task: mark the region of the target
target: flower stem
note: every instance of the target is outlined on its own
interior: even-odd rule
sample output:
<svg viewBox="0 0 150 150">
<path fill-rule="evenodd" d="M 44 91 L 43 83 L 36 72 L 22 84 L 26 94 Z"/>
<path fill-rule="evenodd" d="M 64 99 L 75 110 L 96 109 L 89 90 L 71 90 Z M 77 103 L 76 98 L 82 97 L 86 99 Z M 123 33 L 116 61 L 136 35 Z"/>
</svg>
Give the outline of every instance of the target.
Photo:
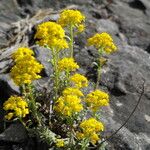
<svg viewBox="0 0 150 150">
<path fill-rule="evenodd" d="M 30 109 L 33 118 L 36 119 L 37 122 L 40 127 L 42 124 L 42 122 L 38 112 L 36 103 L 33 91 L 33 89 L 32 85 L 26 85 L 28 86 L 24 86 L 24 91 L 23 95 L 24 95 L 26 100 L 27 100 L 29 107 L 29 111 Z"/>
<path fill-rule="evenodd" d="M 102 56 L 103 50 L 101 47 L 98 51 L 99 55 L 99 59 L 98 57 L 99 61 L 97 71 L 97 80 L 95 85 L 95 89 L 98 89 L 98 87 L 101 77 L 101 64 L 100 60 Z"/>
<path fill-rule="evenodd" d="M 100 83 L 101 73 L 101 66 L 99 64 L 97 71 L 97 79 L 95 89 L 98 89 L 99 81 Z"/>
<path fill-rule="evenodd" d="M 82 141 L 81 150 L 86 150 L 88 146 L 89 140 L 87 139 L 85 139 Z"/>
<path fill-rule="evenodd" d="M 28 129 L 26 125 L 22 119 L 23 118 L 19 118 L 19 120 L 26 129 Z"/>
<path fill-rule="evenodd" d="M 73 50 L 74 38 L 73 29 L 73 25 L 70 25 L 70 55 L 73 59 L 74 48 Z"/>
<path fill-rule="evenodd" d="M 52 50 L 53 61 L 54 71 L 54 92 L 55 98 L 54 96 L 54 101 L 56 101 L 58 97 L 59 83 L 59 76 L 58 63 L 57 65 L 58 61 L 58 57 L 59 59 L 58 54 L 53 48 Z"/>
</svg>

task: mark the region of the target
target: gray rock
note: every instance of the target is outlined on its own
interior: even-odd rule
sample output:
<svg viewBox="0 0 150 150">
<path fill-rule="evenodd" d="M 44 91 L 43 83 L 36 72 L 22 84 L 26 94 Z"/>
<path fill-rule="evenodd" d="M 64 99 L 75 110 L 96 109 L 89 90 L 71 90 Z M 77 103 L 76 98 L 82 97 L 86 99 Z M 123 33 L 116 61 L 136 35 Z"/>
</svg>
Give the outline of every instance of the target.
<svg viewBox="0 0 150 150">
<path fill-rule="evenodd" d="M 130 2 L 129 5 L 134 8 L 139 9 L 144 12 L 144 13 L 150 17 L 150 5 L 149 0 L 134 0 Z"/>
<path fill-rule="evenodd" d="M 6 71 L 8 70 L 10 66 L 9 65 L 13 62 L 11 60 L 8 60 L 0 62 L 0 73 L 8 72 Z"/>
<path fill-rule="evenodd" d="M 139 0 L 141 3 L 142 1 L 142 3 L 145 7 L 146 8 L 145 12 L 150 18 L 150 4 L 149 0 Z"/>
<path fill-rule="evenodd" d="M 109 19 L 99 19 L 101 20 L 97 21 L 97 27 L 96 27 L 98 32 L 108 32 L 109 34 L 113 34 L 114 35 L 119 33 L 119 29 L 116 23 L 112 21 Z"/>
<path fill-rule="evenodd" d="M 91 54 L 89 50 L 88 52 L 88 49 L 83 49 L 79 50 L 81 49 L 74 51 L 76 52 L 75 55 L 75 60 L 78 62 L 79 66 L 83 66 L 80 68 L 84 67 L 82 68 L 87 69 L 90 65 L 91 67 L 91 64 L 94 60 L 92 56 L 90 56 L 95 54 Z"/>
<path fill-rule="evenodd" d="M 48 49 L 43 47 L 35 46 L 33 47 L 32 48 L 35 53 L 35 58 L 36 56 L 37 60 L 41 62 L 41 63 L 44 67 L 44 74 L 41 76 L 45 77 L 49 77 L 52 73 L 53 69 L 52 71 L 52 67 L 51 62 L 49 62 L 52 58 L 51 51 Z"/>
<path fill-rule="evenodd" d="M 0 74 L 0 92 L 1 90 L 0 94 L 0 98 L 1 100 L 5 100 L 11 96 L 11 95 L 15 94 L 19 94 L 20 92 L 18 86 L 17 87 L 11 78 L 10 78 L 9 74 Z"/>
<path fill-rule="evenodd" d="M 0 51 L 0 74 L 5 74 L 9 73 L 10 70 L 13 65 L 13 62 L 11 58 L 12 53 L 18 48 L 18 45 L 14 45 L 16 46 L 12 46 Z"/>
<path fill-rule="evenodd" d="M 145 150 L 147 146 L 148 146 L 150 142 L 150 138 L 148 137 L 144 134 L 137 134 L 130 131 L 127 127 L 123 127 L 117 134 L 107 141 L 108 145 L 106 146 L 108 150 L 119 150 L 117 149 L 126 150 Z M 108 107 L 109 108 L 104 108 L 101 120 L 103 122 L 105 126 L 105 130 L 103 134 L 107 137 L 108 137 L 118 129 L 121 125 L 121 124 L 114 120 L 113 117 L 115 115 L 113 110 L 112 109 Z"/>
<path fill-rule="evenodd" d="M 120 28 L 122 33 L 123 33 L 127 36 L 129 44 L 136 46 L 138 46 L 144 49 L 149 52 L 149 48 L 148 48 L 150 44 L 149 42 L 150 34 L 150 17 L 144 14 L 143 11 L 140 10 L 132 7 L 130 7 L 128 3 L 124 3 L 120 1 L 116 1 L 116 3 L 110 5 L 109 8 L 118 18 L 119 19 L 117 19 L 120 26 L 118 27 Z"/>
<path fill-rule="evenodd" d="M 3 142 L 1 141 L 6 142 L 13 142 L 20 143 L 26 140 L 27 140 L 28 136 L 27 135 L 26 129 L 24 127 L 21 123 L 14 123 L 10 125 L 4 132 L 0 134 L 0 141 Z"/>
</svg>

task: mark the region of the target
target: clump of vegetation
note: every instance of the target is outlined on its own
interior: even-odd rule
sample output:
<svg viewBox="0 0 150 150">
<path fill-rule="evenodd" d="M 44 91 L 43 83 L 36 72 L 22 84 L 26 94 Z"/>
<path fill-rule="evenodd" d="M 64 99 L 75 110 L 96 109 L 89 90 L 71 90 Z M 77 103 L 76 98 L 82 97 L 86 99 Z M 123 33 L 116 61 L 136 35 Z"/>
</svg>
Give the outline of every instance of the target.
<svg viewBox="0 0 150 150">
<path fill-rule="evenodd" d="M 44 67 L 36 59 L 32 50 L 26 47 L 21 47 L 11 56 L 16 64 L 12 67 L 10 75 L 16 85 L 20 87 L 22 95 L 20 96 L 11 96 L 4 104 L 4 109 L 6 112 L 5 119 L 10 120 L 19 119 L 30 133 L 34 134 L 49 144 L 51 148 L 58 149 L 79 149 L 84 150 L 91 146 L 96 147 L 101 141 L 101 132 L 104 131 L 104 126 L 100 119 L 99 113 L 100 113 L 102 107 L 109 105 L 109 95 L 97 87 L 100 80 L 101 69 L 105 61 L 102 54 L 110 54 L 116 51 L 116 47 L 111 36 L 107 33 L 97 33 L 86 41 L 89 46 L 94 46 L 98 51 L 99 57 L 95 63 L 97 67 L 97 82 L 95 85 L 94 90 L 85 95 L 84 88 L 88 88 L 88 79 L 83 75 L 78 73 L 79 66 L 73 57 L 74 49 L 74 36 L 79 34 L 85 30 L 85 17 L 79 10 L 63 10 L 57 22 L 46 22 L 37 26 L 37 30 L 35 36 L 38 45 L 45 47 L 51 51 L 52 57 L 50 61 L 53 67 L 53 73 L 51 77 L 53 83 L 53 87 L 51 90 L 51 98 L 45 104 L 48 109 L 48 116 L 40 109 L 42 104 L 37 101 L 38 96 L 32 83 L 35 80 L 41 78 L 39 74 Z"/>
</svg>

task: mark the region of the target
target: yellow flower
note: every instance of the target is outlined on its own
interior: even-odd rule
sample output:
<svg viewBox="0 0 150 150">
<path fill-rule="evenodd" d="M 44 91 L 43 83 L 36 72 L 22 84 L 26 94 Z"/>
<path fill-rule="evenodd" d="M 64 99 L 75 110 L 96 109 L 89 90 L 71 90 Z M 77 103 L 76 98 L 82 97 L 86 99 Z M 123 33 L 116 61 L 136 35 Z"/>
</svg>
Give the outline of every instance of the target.
<svg viewBox="0 0 150 150">
<path fill-rule="evenodd" d="M 60 18 L 58 20 L 58 24 L 59 24 L 63 27 L 65 27 L 70 26 L 68 27 L 73 26 L 74 26 L 74 27 L 81 24 L 85 19 L 85 17 L 80 11 L 76 10 L 63 10 L 60 15 Z"/>
<path fill-rule="evenodd" d="M 62 139 L 57 139 L 56 142 L 56 146 L 59 147 L 64 147 L 64 140 Z"/>
<path fill-rule="evenodd" d="M 78 31 L 79 32 L 83 32 L 85 29 L 85 25 L 81 24 L 77 27 Z"/>
<path fill-rule="evenodd" d="M 79 67 L 76 62 L 75 62 L 73 58 L 64 58 L 58 61 L 58 69 L 61 71 L 74 71 L 79 68 Z"/>
<path fill-rule="evenodd" d="M 76 135 L 78 139 L 86 138 L 89 139 L 94 145 L 99 139 L 97 132 L 98 134 L 99 132 L 104 130 L 104 126 L 103 126 L 102 122 L 98 121 L 94 118 L 90 118 L 81 122 L 80 127 L 82 131 L 83 132 L 76 132 Z"/>
<path fill-rule="evenodd" d="M 78 88 L 87 87 L 88 85 L 88 81 L 86 77 L 80 74 L 77 73 L 75 74 L 74 75 L 70 77 L 70 81 Z"/>
<path fill-rule="evenodd" d="M 80 90 L 76 88 L 69 87 L 67 88 L 63 91 L 63 94 L 64 96 L 69 95 L 74 95 L 79 97 L 84 95 L 83 94 Z"/>
<path fill-rule="evenodd" d="M 65 39 L 65 32 L 62 27 L 58 24 L 54 22 L 46 22 L 44 23 L 43 23 L 39 25 L 38 24 L 36 35 L 35 33 L 35 37 L 38 41 L 37 43 L 42 46 L 47 45 L 52 49 L 54 49 L 54 48 L 58 51 L 63 49 L 68 48 L 68 45 Z"/>
<path fill-rule="evenodd" d="M 34 55 L 33 51 L 30 49 L 26 47 L 22 47 L 18 48 L 18 50 L 12 54 L 12 58 L 16 61 L 15 62 L 21 59 L 27 55 L 28 56 Z"/>
<path fill-rule="evenodd" d="M 5 102 L 3 105 L 3 109 L 6 111 L 10 111 L 8 110 L 12 111 L 10 112 L 6 115 L 5 116 L 6 119 L 9 120 L 13 118 L 11 117 L 15 117 L 24 118 L 28 113 L 29 115 L 29 111 L 27 102 L 23 99 L 21 98 L 23 97 L 16 96 L 12 96 L 6 101 Z"/>
<path fill-rule="evenodd" d="M 55 107 L 54 105 L 54 110 L 64 115 L 65 116 L 71 116 L 76 113 L 80 112 L 83 108 L 83 105 L 82 107 L 81 101 L 77 96 L 73 95 L 67 95 L 59 97 L 59 99 L 57 101 Z"/>
<path fill-rule="evenodd" d="M 90 118 L 86 120 L 85 119 L 82 123 L 81 121 L 80 127 L 83 131 L 84 134 L 87 135 L 93 134 L 95 132 L 99 132 L 104 130 L 104 127 L 102 123 L 98 121 L 94 118 Z"/>
<path fill-rule="evenodd" d="M 85 101 L 88 105 L 93 111 L 97 111 L 100 107 L 104 106 L 108 106 L 109 104 L 109 95 L 108 94 L 104 92 L 99 90 L 96 90 L 92 92 L 87 95 Z"/>
<path fill-rule="evenodd" d="M 23 116 L 22 113 L 22 112 L 21 108 L 16 108 L 14 109 L 17 117 L 18 115 L 19 117 Z"/>
<path fill-rule="evenodd" d="M 90 137 L 90 139 L 91 143 L 96 144 L 97 141 L 100 140 L 99 136 L 95 133 L 93 133 Z"/>
<path fill-rule="evenodd" d="M 23 84 L 30 84 L 33 80 L 41 78 L 41 76 L 37 74 L 40 73 L 43 67 L 40 63 L 38 63 L 34 57 L 30 55 L 25 55 L 24 57 L 20 57 L 21 58 L 17 60 L 16 63 L 11 70 L 11 73 L 10 74 L 16 85 L 21 86 Z M 19 57 L 19 55 L 17 56 Z"/>
<path fill-rule="evenodd" d="M 7 113 L 9 114 L 5 115 L 5 119 L 10 120 L 11 120 L 14 115 L 13 113 Z"/>
<path fill-rule="evenodd" d="M 76 137 L 80 140 L 84 138 L 84 134 L 80 132 L 77 131 L 76 133 Z"/>
<path fill-rule="evenodd" d="M 109 54 L 116 51 L 117 49 L 116 45 L 113 43 L 113 40 L 111 36 L 107 33 L 104 32 L 100 34 L 98 33 L 94 35 L 94 36 L 88 39 L 88 45 L 91 46 L 93 45 L 94 46 L 98 49 L 100 49 L 100 48 L 105 52 L 108 54 Z"/>
<path fill-rule="evenodd" d="M 56 37 L 56 38 L 60 39 L 64 38 L 65 34 L 65 32 L 60 25 L 54 22 L 52 22 L 48 21 L 50 22 L 45 22 L 39 25 L 38 24 L 36 35 L 35 33 L 35 38 L 39 39 L 44 38 L 46 38 L 46 36 L 52 37 Z"/>
<path fill-rule="evenodd" d="M 64 39 L 53 39 L 52 41 L 51 39 L 51 44 L 49 40 L 48 45 L 55 45 L 53 47 L 58 51 L 63 49 L 67 49 L 68 48 L 68 44 L 66 40 Z"/>
</svg>

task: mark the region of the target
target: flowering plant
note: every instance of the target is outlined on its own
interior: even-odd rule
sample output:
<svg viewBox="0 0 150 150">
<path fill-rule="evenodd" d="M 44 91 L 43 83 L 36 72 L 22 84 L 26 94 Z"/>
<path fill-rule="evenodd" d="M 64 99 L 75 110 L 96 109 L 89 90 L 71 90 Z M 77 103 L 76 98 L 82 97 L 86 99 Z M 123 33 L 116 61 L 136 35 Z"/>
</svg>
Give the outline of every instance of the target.
<svg viewBox="0 0 150 150">
<path fill-rule="evenodd" d="M 57 22 L 46 22 L 37 26 L 37 30 L 35 36 L 38 45 L 45 47 L 51 51 L 52 57 L 50 61 L 53 67 L 53 75 L 51 76 L 53 83 L 53 87 L 50 93 L 51 95 L 49 99 L 45 104 L 48 109 L 42 110 L 42 102 L 37 100 L 38 95 L 31 81 L 41 78 L 39 74 L 44 67 L 35 59 L 33 51 L 26 47 L 19 48 L 12 56 L 15 63 L 11 70 L 10 74 L 15 84 L 20 87 L 22 94 L 21 96 L 11 96 L 4 104 L 4 110 L 9 113 L 5 115 L 5 119 L 10 120 L 18 118 L 22 122 L 29 132 L 38 136 L 44 141 L 48 143 L 51 148 L 60 149 L 78 149 L 85 150 L 90 146 L 94 147 L 101 142 L 100 133 L 104 130 L 104 126 L 100 119 L 99 112 L 101 111 L 101 107 L 109 105 L 109 95 L 97 88 L 100 80 L 101 68 L 104 63 L 103 53 L 109 54 L 117 50 L 110 35 L 107 33 L 96 34 L 87 40 L 89 46 L 94 46 L 98 51 L 99 57 L 97 62 L 94 63 L 97 65 L 97 82 L 93 90 L 87 94 L 85 94 L 84 90 L 88 85 L 88 79 L 83 75 L 78 73 L 79 66 L 73 57 L 74 47 L 74 36 L 84 31 L 85 27 L 84 25 L 85 17 L 79 10 L 63 10 Z M 67 36 L 65 30 L 69 31 Z M 27 117 L 27 119 L 23 118 Z"/>
</svg>

